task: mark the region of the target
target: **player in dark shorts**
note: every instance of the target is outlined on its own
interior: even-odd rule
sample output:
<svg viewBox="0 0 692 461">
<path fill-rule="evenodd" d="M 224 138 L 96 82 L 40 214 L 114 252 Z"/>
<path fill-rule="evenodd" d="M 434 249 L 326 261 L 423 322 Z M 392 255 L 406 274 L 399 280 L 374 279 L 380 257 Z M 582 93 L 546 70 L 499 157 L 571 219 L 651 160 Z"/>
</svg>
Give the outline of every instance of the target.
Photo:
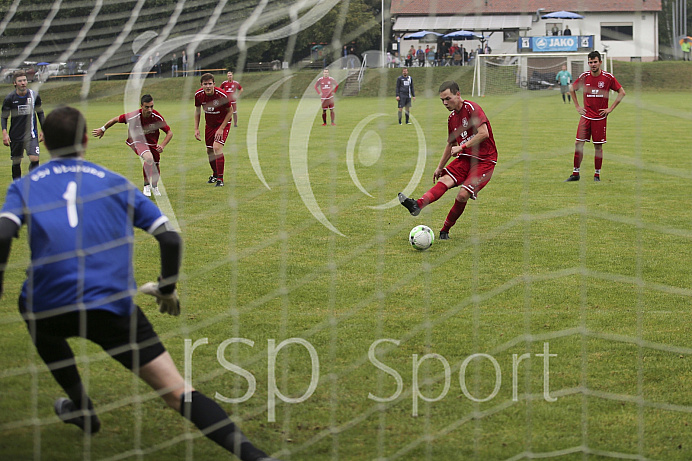
<svg viewBox="0 0 692 461">
<path fill-rule="evenodd" d="M 42 135 L 37 128 L 37 118 L 39 123 L 43 124 L 44 114 L 40 94 L 27 88 L 28 82 L 26 73 L 19 72 L 14 74 L 13 78 L 15 90 L 8 94 L 3 103 L 2 107 L 1 124 L 3 136 L 3 144 L 10 147 L 12 164 L 12 175 L 13 181 L 21 176 L 21 162 L 25 151 L 30 159 L 29 172 L 39 166 L 39 144 L 42 140 Z M 7 127 L 8 119 L 12 120 L 9 133 Z"/>
<path fill-rule="evenodd" d="M 159 281 L 143 284 L 141 291 L 155 297 L 162 313 L 179 315 L 180 309 L 176 288 L 181 258 L 182 241 L 158 207 L 125 178 L 83 158 L 87 142 L 86 122 L 81 112 L 69 107 L 60 107 L 47 116 L 43 125 L 46 146 L 51 154 L 51 161 L 10 185 L 0 215 L 0 268 L 6 268 L 12 239 L 26 223 L 32 260 L 19 299 L 19 308 L 38 353 L 68 397 L 55 400 L 55 412 L 63 422 L 76 425 L 90 435 L 98 432 L 101 424 L 79 374 L 73 353 L 66 339 L 74 336 L 86 338 L 98 344 L 115 359 L 140 377 L 160 395 L 167 405 L 195 424 L 206 436 L 244 461 L 271 460 L 247 439 L 218 404 L 186 383 L 146 317 L 131 298 L 136 289 L 132 259 L 135 227 L 145 230 L 156 238 L 160 246 L 161 270 Z"/>
<path fill-rule="evenodd" d="M 401 126 L 402 122 L 402 110 L 405 109 L 405 120 L 406 124 L 410 124 L 409 117 L 410 119 L 410 110 L 412 102 L 415 100 L 415 92 L 412 79 L 408 74 L 408 70 L 405 66 L 402 70 L 402 75 L 397 78 L 396 87 L 396 99 L 398 103 L 398 121 Z"/>
</svg>

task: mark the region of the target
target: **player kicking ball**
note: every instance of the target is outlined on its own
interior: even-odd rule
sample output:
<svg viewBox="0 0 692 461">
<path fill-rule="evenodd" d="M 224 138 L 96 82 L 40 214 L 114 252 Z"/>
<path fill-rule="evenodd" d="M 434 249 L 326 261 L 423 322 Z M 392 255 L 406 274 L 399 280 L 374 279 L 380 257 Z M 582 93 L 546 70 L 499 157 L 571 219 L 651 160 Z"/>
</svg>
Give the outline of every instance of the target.
<svg viewBox="0 0 692 461">
<path fill-rule="evenodd" d="M 439 240 L 448 240 L 450 230 L 461 216 L 469 199 L 476 199 L 478 193 L 490 180 L 497 161 L 497 151 L 490 123 L 480 106 L 461 97 L 458 84 L 453 81 L 446 81 L 439 88 L 440 100 L 451 113 L 448 119 L 448 136 L 445 148 L 439 163 L 433 174 L 433 180 L 438 182 L 418 200 L 410 199 L 400 192 L 398 195 L 400 203 L 409 211 L 412 216 L 417 216 L 424 207 L 436 201 L 444 195 L 447 190 L 459 186 L 460 189 L 440 231 Z"/>
</svg>

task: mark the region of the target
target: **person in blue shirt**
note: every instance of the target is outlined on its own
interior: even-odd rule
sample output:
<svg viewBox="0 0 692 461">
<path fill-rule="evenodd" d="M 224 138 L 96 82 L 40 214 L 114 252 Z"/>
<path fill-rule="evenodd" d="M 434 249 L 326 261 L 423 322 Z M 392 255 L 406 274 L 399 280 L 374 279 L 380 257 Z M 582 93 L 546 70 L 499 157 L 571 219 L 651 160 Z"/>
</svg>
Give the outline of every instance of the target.
<svg viewBox="0 0 692 461">
<path fill-rule="evenodd" d="M 30 160 L 29 172 L 39 165 L 39 143 L 42 139 L 37 127 L 37 120 L 43 125 L 44 114 L 40 95 L 33 90 L 28 89 L 28 80 L 26 72 L 18 72 L 13 75 L 15 89 L 6 96 L 3 102 L 0 121 L 3 137 L 3 144 L 10 147 L 12 166 L 12 175 L 13 181 L 21 176 L 21 163 L 25 151 Z M 10 120 L 10 127 L 8 132 L 8 120 Z"/>
<path fill-rule="evenodd" d="M 569 86 L 572 81 L 571 73 L 567 70 L 567 66 L 563 65 L 561 71 L 556 74 L 556 79 L 559 83 L 562 97 L 564 103 L 568 102 L 571 103 L 571 98 L 569 90 Z"/>
<path fill-rule="evenodd" d="M 255 461 L 272 459 L 248 441 L 218 404 L 193 388 L 185 389 L 185 382 L 145 315 L 131 299 L 136 290 L 132 260 L 135 226 L 149 233 L 159 242 L 161 262 L 160 281 L 143 284 L 141 291 L 155 297 L 162 313 L 180 315 L 180 306 L 176 290 L 182 247 L 180 236 L 171 226 L 167 217 L 127 179 L 83 158 L 87 143 L 86 121 L 79 111 L 70 107 L 61 107 L 48 114 L 42 125 L 45 143 L 52 159 L 10 185 L 0 215 L 0 292 L 12 241 L 23 224 L 27 226 L 31 260 L 19 299 L 19 307 L 37 351 L 69 398 L 59 398 L 54 405 L 55 412 L 63 422 L 76 425 L 88 434 L 98 433 L 101 424 L 79 375 L 67 337 L 83 337 L 99 345 L 116 360 L 136 374 L 161 395 L 166 404 L 194 423 L 206 436 L 243 460 Z"/>
</svg>

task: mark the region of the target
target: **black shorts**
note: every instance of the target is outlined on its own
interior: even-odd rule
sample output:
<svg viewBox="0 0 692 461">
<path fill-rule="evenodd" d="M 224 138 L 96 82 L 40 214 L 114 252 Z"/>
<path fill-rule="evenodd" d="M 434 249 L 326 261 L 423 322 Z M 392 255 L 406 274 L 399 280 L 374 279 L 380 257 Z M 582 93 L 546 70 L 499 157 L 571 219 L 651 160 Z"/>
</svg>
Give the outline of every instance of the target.
<svg viewBox="0 0 692 461">
<path fill-rule="evenodd" d="M 85 338 L 99 345 L 112 357 L 130 370 L 144 366 L 165 352 L 165 348 L 148 320 L 139 307 L 135 305 L 135 310 L 131 316 L 119 316 L 109 311 L 94 309 L 83 311 L 73 311 L 39 319 L 28 317 L 23 303 L 20 298 L 19 308 L 34 343 L 62 340 L 72 337 L 80 337 Z M 86 325 L 84 329 L 80 330 L 80 324 Z"/>
<path fill-rule="evenodd" d="M 39 155 L 39 146 L 38 139 L 34 138 L 30 138 L 23 141 L 15 141 L 11 140 L 10 142 L 11 158 L 23 158 L 24 151 L 26 151 L 28 155 Z"/>
<path fill-rule="evenodd" d="M 400 96 L 400 98 L 398 102 L 398 108 L 411 107 L 411 98 L 409 97 Z"/>
</svg>

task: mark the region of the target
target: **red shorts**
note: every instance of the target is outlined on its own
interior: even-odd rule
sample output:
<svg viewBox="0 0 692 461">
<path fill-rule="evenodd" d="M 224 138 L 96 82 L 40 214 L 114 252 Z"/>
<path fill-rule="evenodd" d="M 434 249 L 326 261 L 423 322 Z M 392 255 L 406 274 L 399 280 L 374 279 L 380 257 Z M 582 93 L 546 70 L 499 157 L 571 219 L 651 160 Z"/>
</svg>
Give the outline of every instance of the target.
<svg viewBox="0 0 692 461">
<path fill-rule="evenodd" d="M 594 120 L 581 117 L 579 123 L 576 137 L 576 141 L 585 142 L 591 141 L 595 144 L 601 144 L 606 142 L 606 129 L 607 117 L 599 120 Z"/>
<path fill-rule="evenodd" d="M 130 148 L 140 157 L 147 151 L 151 152 L 154 160 L 157 164 L 160 160 L 160 154 L 156 151 L 155 147 L 145 143 L 137 141 L 127 143 Z"/>
<path fill-rule="evenodd" d="M 237 113 L 237 105 L 236 101 L 230 101 L 231 109 L 232 109 L 232 113 Z"/>
<path fill-rule="evenodd" d="M 323 110 L 330 109 L 334 109 L 334 98 L 333 96 L 331 97 L 326 99 L 322 99 L 321 104 L 322 102 L 322 108 Z"/>
<path fill-rule="evenodd" d="M 222 139 L 219 141 L 215 141 L 215 137 L 218 127 L 211 127 L 207 125 L 205 127 L 205 140 L 207 148 L 213 148 L 213 144 L 216 142 L 221 143 L 219 144 L 224 145 L 230 130 L 231 124 L 227 123 L 223 131 Z"/>
<path fill-rule="evenodd" d="M 478 192 L 489 182 L 495 167 L 495 163 L 482 161 L 466 156 L 461 156 L 460 158 L 456 158 L 444 168 L 446 175 L 450 176 L 455 182 L 455 186 L 460 186 L 468 190 L 471 194 L 471 198 L 475 200 Z"/>
</svg>

